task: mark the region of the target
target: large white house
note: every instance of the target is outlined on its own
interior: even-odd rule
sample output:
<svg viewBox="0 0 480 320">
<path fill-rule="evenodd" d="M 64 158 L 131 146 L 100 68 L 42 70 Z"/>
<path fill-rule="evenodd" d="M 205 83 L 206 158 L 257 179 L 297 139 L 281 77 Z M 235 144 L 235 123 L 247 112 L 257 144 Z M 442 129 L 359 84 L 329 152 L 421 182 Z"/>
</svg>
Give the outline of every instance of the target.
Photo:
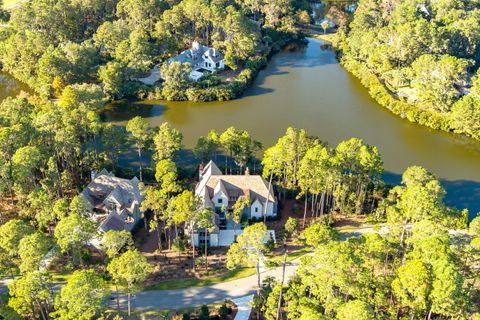
<svg viewBox="0 0 480 320">
<path fill-rule="evenodd" d="M 92 172 L 92 180 L 86 188 L 79 194 L 86 199 L 90 205 L 90 217 L 99 224 L 98 231 L 105 232 L 112 230 L 124 230 L 131 231 L 141 218 L 142 214 L 140 207 L 143 200 L 142 189 L 140 182 L 136 177 L 130 180 L 116 177 L 114 174 L 109 172 L 105 169 L 99 172 Z"/>
<path fill-rule="evenodd" d="M 214 209 L 214 215 L 212 218 L 217 226 L 215 231 L 206 236 L 204 230 L 195 230 L 194 235 L 194 240 L 197 245 L 206 242 L 210 246 L 227 246 L 234 242 L 234 237 L 242 233 L 241 226 L 236 226 L 234 233 L 234 224 L 232 220 L 228 219 L 228 212 L 231 212 L 236 201 L 241 197 L 249 197 L 250 201 L 250 205 L 244 209 L 244 217 L 248 219 L 262 219 L 265 215 L 268 217 L 273 217 L 277 215 L 277 201 L 274 195 L 273 188 L 269 188 L 268 183 L 259 175 L 250 175 L 247 168 L 245 175 L 224 175 L 214 162 L 210 161 L 200 172 L 199 178 L 200 180 L 195 189 L 195 194 L 201 198 L 204 206 Z"/>
<path fill-rule="evenodd" d="M 169 59 L 168 63 L 176 62 L 186 63 L 190 63 L 192 67 L 192 70 L 189 76 L 191 80 L 195 81 L 201 78 L 205 72 L 213 72 L 217 70 L 225 68 L 224 57 L 222 53 L 214 48 L 209 47 L 202 45 L 196 41 L 192 42 L 192 48 L 186 50 L 182 52 L 178 55 Z"/>
</svg>

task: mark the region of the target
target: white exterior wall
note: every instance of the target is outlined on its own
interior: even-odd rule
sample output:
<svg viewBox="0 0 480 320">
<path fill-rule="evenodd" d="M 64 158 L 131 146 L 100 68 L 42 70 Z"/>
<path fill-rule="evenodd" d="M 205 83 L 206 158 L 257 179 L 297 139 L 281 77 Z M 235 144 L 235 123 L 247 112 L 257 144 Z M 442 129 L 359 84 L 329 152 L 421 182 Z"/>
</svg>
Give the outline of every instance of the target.
<svg viewBox="0 0 480 320">
<path fill-rule="evenodd" d="M 219 243 L 219 234 L 215 233 L 214 233 L 207 235 L 209 236 L 210 244 L 211 247 L 216 247 L 221 246 Z M 197 233 L 196 232 L 193 236 L 193 240 L 197 248 L 199 245 L 199 234 Z M 191 240 L 190 237 L 189 240 Z M 233 240 L 232 241 L 233 243 Z"/>
<path fill-rule="evenodd" d="M 250 210 L 251 214 L 251 218 L 259 218 L 263 217 L 264 211 L 263 205 L 257 200 L 256 199 L 254 203 L 252 203 Z"/>
<path fill-rule="evenodd" d="M 219 239 L 218 234 L 214 233 L 213 234 L 209 234 L 210 242 L 210 246 L 215 247 L 219 246 Z"/>
<path fill-rule="evenodd" d="M 230 246 L 234 241 L 234 231 L 232 230 L 220 230 L 218 236 L 218 246 Z M 263 242 L 266 243 L 269 238 L 270 233 L 276 243 L 275 233 L 275 230 L 267 230 L 267 235 L 268 236 L 264 237 Z M 237 237 L 243 233 L 243 230 L 236 230 L 235 234 Z"/>
<path fill-rule="evenodd" d="M 233 230 L 220 230 L 218 236 L 218 246 L 227 246 L 231 245 L 234 241 L 234 234 Z M 236 230 L 236 236 L 237 236 L 243 232 L 242 230 Z"/>
<path fill-rule="evenodd" d="M 267 216 L 276 216 L 276 213 L 274 211 L 274 203 L 272 202 L 268 202 L 267 205 Z"/>
<path fill-rule="evenodd" d="M 251 209 L 251 218 L 262 218 L 264 214 L 264 207 L 261 202 L 257 200 L 252 204 Z M 272 202 L 268 202 L 267 205 L 266 215 L 269 216 L 274 216 L 276 215 L 274 211 L 274 203 Z M 255 212 L 256 207 L 258 210 L 258 212 Z"/>
<path fill-rule="evenodd" d="M 231 230 L 219 230 L 218 235 L 217 233 L 209 234 L 210 240 L 210 247 L 226 246 L 230 246 L 234 241 L 235 234 L 237 237 L 243 233 L 243 230 L 235 230 L 237 231 Z M 275 230 L 267 230 L 267 236 L 263 240 L 264 244 L 268 241 L 270 233 L 276 243 Z M 199 247 L 199 243 L 198 232 L 193 236 L 194 240 L 195 246 Z"/>
<path fill-rule="evenodd" d="M 222 60 L 218 61 L 219 65 L 218 67 L 216 66 L 217 62 L 213 62 L 209 59 L 202 56 L 202 57 L 204 60 L 200 67 L 202 67 L 209 70 L 213 72 L 217 70 L 218 69 L 222 69 L 225 67 L 224 60 Z"/>
<path fill-rule="evenodd" d="M 228 205 L 228 200 L 229 200 L 227 196 L 222 192 L 219 192 L 215 194 L 212 200 L 212 203 L 213 201 L 215 207 L 221 207 L 223 204 L 226 208 Z M 222 199 L 222 203 L 218 202 L 218 199 Z"/>
</svg>

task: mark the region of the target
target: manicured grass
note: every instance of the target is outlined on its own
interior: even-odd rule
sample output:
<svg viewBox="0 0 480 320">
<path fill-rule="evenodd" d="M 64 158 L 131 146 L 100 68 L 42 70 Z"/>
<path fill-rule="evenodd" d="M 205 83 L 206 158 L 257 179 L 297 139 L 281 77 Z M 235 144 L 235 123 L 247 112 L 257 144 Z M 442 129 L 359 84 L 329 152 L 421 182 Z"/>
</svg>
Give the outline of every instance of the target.
<svg viewBox="0 0 480 320">
<path fill-rule="evenodd" d="M 144 289 L 146 290 L 165 290 L 180 289 L 192 287 L 199 287 L 212 285 L 233 280 L 250 276 L 255 274 L 255 268 L 240 268 L 235 270 L 229 271 L 221 275 L 201 278 L 177 279 L 168 280 L 157 283 L 149 286 Z"/>
<path fill-rule="evenodd" d="M 71 277 L 73 273 L 59 272 L 52 272 L 50 273 L 53 282 L 67 282 L 70 277 Z"/>
<path fill-rule="evenodd" d="M 304 247 L 306 248 L 303 248 L 290 252 L 287 253 L 287 262 L 289 262 L 307 254 L 311 252 L 312 250 L 308 248 Z M 277 256 L 269 260 L 282 264 L 284 259 L 283 255 L 279 255 L 281 256 Z"/>
<path fill-rule="evenodd" d="M 2 3 L 2 6 L 4 9 L 8 9 L 14 7 L 22 2 L 27 1 L 25 0 L 4 0 L 0 3 Z"/>
</svg>

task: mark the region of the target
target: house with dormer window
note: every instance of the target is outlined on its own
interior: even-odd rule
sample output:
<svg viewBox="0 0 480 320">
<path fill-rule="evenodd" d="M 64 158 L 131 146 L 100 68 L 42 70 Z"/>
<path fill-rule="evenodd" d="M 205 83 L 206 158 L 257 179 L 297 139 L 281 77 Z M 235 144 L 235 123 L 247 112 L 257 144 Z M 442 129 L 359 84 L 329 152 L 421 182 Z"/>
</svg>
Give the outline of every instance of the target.
<svg viewBox="0 0 480 320">
<path fill-rule="evenodd" d="M 194 231 L 194 238 L 197 245 L 203 242 L 207 242 L 209 246 L 228 246 L 235 240 L 233 239 L 241 233 L 242 226 L 235 226 L 236 234 L 234 234 L 234 224 L 232 220 L 228 218 L 230 211 L 231 213 L 236 202 L 242 197 L 248 197 L 251 203 L 244 210 L 243 215 L 244 219 L 259 220 L 265 217 L 275 217 L 277 214 L 277 200 L 274 195 L 273 188 L 269 187 L 268 183 L 261 175 L 250 175 L 248 168 L 244 175 L 224 175 L 214 162 L 210 161 L 206 166 L 200 169 L 199 176 L 199 182 L 195 189 L 195 194 L 201 198 L 204 207 L 208 207 L 213 209 L 215 215 L 211 218 L 215 221 L 216 230 L 209 235 L 208 238 L 201 238 L 206 235 L 200 230 Z"/>
<path fill-rule="evenodd" d="M 190 80 L 196 81 L 202 77 L 205 72 L 214 72 L 218 70 L 224 69 L 225 66 L 224 61 L 224 57 L 222 53 L 214 48 L 208 47 L 201 44 L 196 41 L 193 41 L 192 48 L 188 49 L 173 57 L 168 60 L 168 63 L 176 62 L 185 63 L 190 63 L 192 67 L 192 70 L 189 76 Z"/>
</svg>

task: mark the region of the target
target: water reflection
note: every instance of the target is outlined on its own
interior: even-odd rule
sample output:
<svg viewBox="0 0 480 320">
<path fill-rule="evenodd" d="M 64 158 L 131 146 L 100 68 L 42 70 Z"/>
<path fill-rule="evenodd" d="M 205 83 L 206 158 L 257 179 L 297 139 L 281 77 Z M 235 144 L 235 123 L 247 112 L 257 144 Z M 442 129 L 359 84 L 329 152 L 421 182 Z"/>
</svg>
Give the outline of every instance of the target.
<svg viewBox="0 0 480 320">
<path fill-rule="evenodd" d="M 211 128 L 221 131 L 232 125 L 249 131 L 266 146 L 272 145 L 285 131 L 288 126 L 303 128 L 333 145 L 352 136 L 358 137 L 379 148 L 385 163 L 385 169 L 398 176 L 410 165 L 422 165 L 443 179 L 448 192 L 448 202 L 468 207 L 475 213 L 480 210 L 478 203 L 480 172 L 479 168 L 480 144 L 470 139 L 433 130 L 402 120 L 377 104 L 357 80 L 346 72 L 338 63 L 332 51 L 321 47 L 324 42 L 310 38 L 308 45 L 291 47 L 273 57 L 265 70 L 261 71 L 254 83 L 242 99 L 226 102 L 196 103 L 182 102 L 148 101 L 136 104 L 132 109 L 130 104 L 116 104 L 110 107 L 105 114 L 105 120 L 122 124 L 135 115 L 146 116 L 152 125 L 157 126 L 166 120 L 184 132 L 186 147 L 192 147 L 200 135 L 206 135 Z"/>
</svg>

